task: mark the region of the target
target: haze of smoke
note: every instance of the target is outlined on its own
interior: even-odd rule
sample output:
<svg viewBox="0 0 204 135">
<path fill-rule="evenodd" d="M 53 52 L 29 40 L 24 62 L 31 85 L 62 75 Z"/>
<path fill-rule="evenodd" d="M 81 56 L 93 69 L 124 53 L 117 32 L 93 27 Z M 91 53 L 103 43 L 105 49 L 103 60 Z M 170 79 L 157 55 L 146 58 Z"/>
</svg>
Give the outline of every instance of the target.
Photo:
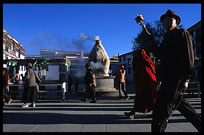
<svg viewBox="0 0 204 135">
<path fill-rule="evenodd" d="M 92 61 L 90 62 L 90 66 L 94 68 L 95 69 L 104 69 L 104 65 L 100 62 L 96 62 L 96 63 Z"/>
<path fill-rule="evenodd" d="M 67 38 L 60 37 L 59 35 L 55 34 L 49 34 L 42 32 L 37 33 L 31 40 L 30 39 L 29 45 L 33 47 L 35 47 L 35 49 L 39 49 L 40 52 L 40 49 L 52 49 L 65 50 L 65 48 L 74 48 L 71 46 L 73 45 L 68 42 Z"/>
<path fill-rule="evenodd" d="M 85 76 L 86 71 L 84 70 L 79 70 L 73 74 L 73 78 L 77 79 L 82 78 Z"/>
<path fill-rule="evenodd" d="M 87 47 L 87 45 L 85 45 L 85 42 L 89 41 L 93 41 L 92 42 L 96 40 L 99 40 L 99 36 L 91 36 L 85 33 L 80 33 L 79 37 L 77 37 L 77 38 L 72 40 L 72 43 L 78 50 L 83 51 L 88 51 L 86 50 L 91 48 Z"/>
<path fill-rule="evenodd" d="M 72 50 L 77 49 L 79 51 L 90 51 L 90 46 L 85 44 L 87 41 L 91 41 L 92 42 L 96 40 L 99 40 L 99 36 L 91 36 L 85 33 L 80 33 L 80 34 L 77 38 L 73 38 L 71 42 L 69 42 L 68 38 L 64 37 L 62 37 L 56 34 L 52 34 L 44 32 L 37 32 L 35 36 L 30 40 L 29 45 L 33 47 L 35 47 L 35 49 L 48 49 L 65 50 Z"/>
</svg>

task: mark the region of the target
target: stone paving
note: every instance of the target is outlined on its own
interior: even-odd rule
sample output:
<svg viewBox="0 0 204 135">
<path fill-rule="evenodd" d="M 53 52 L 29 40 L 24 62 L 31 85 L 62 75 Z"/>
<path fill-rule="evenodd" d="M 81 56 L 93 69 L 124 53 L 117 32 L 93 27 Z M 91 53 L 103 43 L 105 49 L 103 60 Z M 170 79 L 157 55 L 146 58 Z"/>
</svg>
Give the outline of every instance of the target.
<svg viewBox="0 0 204 135">
<path fill-rule="evenodd" d="M 3 132 L 80 132 L 143 132 L 151 132 L 151 118 L 147 117 L 152 113 L 144 114 L 140 113 L 136 113 L 136 116 L 134 120 L 127 119 L 123 113 L 130 111 L 133 106 L 134 94 L 130 93 L 130 100 L 119 100 L 118 97 L 97 97 L 97 103 L 92 103 L 80 101 L 81 97 L 79 97 L 74 94 L 70 96 L 68 100 L 63 101 L 59 100 L 39 100 L 35 108 L 21 108 L 22 102 L 19 100 L 15 100 L 10 104 L 3 107 Z M 199 132 L 177 111 L 175 111 L 172 116 L 169 120 L 168 126 L 165 132 Z M 201 114 L 201 98 L 187 98 L 199 114 Z"/>
</svg>

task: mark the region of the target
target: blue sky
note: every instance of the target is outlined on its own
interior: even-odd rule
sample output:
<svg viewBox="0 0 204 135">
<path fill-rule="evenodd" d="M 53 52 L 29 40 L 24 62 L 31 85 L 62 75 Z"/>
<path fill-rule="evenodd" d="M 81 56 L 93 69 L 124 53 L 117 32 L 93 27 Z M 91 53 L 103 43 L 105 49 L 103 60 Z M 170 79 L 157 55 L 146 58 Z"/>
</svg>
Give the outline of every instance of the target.
<svg viewBox="0 0 204 135">
<path fill-rule="evenodd" d="M 91 50 L 95 43 L 93 39 L 98 35 L 104 47 L 110 58 L 115 54 L 121 53 L 122 54 L 132 51 L 132 41 L 142 29 L 135 21 L 136 14 L 142 14 L 146 22 L 152 23 L 160 19 L 160 16 L 170 9 L 174 10 L 181 18 L 181 24 L 187 29 L 201 20 L 201 4 L 197 3 L 171 4 L 141 4 L 137 3 L 129 4 L 122 3 L 114 4 L 72 4 L 66 3 L 68 4 L 3 4 L 3 27 L 17 40 L 26 48 L 26 55 L 39 55 L 41 49 L 51 49 L 72 51 L 91 51 Z"/>
</svg>

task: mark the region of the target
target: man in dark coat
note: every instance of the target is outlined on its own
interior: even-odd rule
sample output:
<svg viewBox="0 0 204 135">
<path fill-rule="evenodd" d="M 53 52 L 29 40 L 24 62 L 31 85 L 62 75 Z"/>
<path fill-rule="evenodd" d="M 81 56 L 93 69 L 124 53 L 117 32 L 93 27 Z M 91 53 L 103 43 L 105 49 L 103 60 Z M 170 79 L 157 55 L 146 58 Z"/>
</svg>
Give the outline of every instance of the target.
<svg viewBox="0 0 204 135">
<path fill-rule="evenodd" d="M 25 74 L 25 85 L 27 90 L 26 92 L 24 105 L 23 103 L 22 108 L 26 108 L 29 107 L 28 104 L 29 101 L 31 101 L 31 103 L 30 107 L 35 107 L 35 103 L 37 99 L 37 88 L 36 77 L 34 72 L 32 68 L 32 64 L 30 63 L 28 63 L 26 69 L 27 67 L 27 70 Z"/>
<path fill-rule="evenodd" d="M 95 84 L 96 86 L 95 77 L 94 79 L 95 74 L 91 67 L 90 67 L 88 63 L 85 65 L 85 67 L 87 71 L 84 78 L 85 86 L 85 95 L 83 100 L 82 98 L 82 101 L 86 101 L 88 97 L 92 97 L 93 100 L 89 102 L 92 103 L 96 103 L 96 99 Z"/>
<path fill-rule="evenodd" d="M 177 16 L 175 12 L 171 10 L 169 10 L 164 14 L 160 18 L 163 23 L 163 25 L 167 32 L 163 41 L 160 47 L 157 51 L 159 55 L 161 62 L 161 79 L 162 81 L 160 89 L 157 95 L 157 97 L 154 110 L 153 111 L 152 125 L 151 128 L 152 132 L 164 132 L 167 126 L 168 120 L 171 115 L 176 108 L 183 116 L 192 123 L 195 128 L 199 131 L 201 130 L 201 118 L 195 110 L 183 97 L 181 93 L 187 89 L 189 80 L 192 75 L 194 67 L 194 56 L 192 38 L 188 31 L 184 29 L 178 28 L 178 24 L 179 24 L 181 20 L 179 16 Z"/>
</svg>

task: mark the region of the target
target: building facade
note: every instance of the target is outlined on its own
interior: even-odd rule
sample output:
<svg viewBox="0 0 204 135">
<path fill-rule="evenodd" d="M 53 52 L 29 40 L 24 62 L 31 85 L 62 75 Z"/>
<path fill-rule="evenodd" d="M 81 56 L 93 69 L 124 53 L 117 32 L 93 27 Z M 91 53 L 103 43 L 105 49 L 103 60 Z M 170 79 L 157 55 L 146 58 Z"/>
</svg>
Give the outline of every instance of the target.
<svg viewBox="0 0 204 135">
<path fill-rule="evenodd" d="M 24 59 L 25 57 L 25 49 L 23 45 L 12 36 L 3 28 L 3 60 L 14 59 Z M 12 65 L 10 69 L 9 67 L 9 72 L 12 77 L 16 76 L 14 75 L 16 74 L 20 74 L 18 75 L 22 74 L 24 75 L 26 70 L 25 67 L 26 66 L 22 66 L 16 67 L 18 66 L 14 67 Z"/>
<path fill-rule="evenodd" d="M 126 83 L 128 84 L 129 83 L 133 83 L 133 75 L 132 64 L 133 56 L 133 52 L 127 52 L 129 53 L 121 54 L 123 55 L 118 54 L 118 68 L 122 63 L 124 65 L 126 72 Z"/>
<path fill-rule="evenodd" d="M 196 80 L 194 81 L 199 81 L 201 80 L 201 21 L 199 21 L 199 22 L 187 29 L 190 33 L 193 39 L 194 49 L 194 53 L 195 57 L 199 58 L 200 60 L 196 61 L 195 60 L 195 64 L 194 75 L 192 79 Z"/>
<path fill-rule="evenodd" d="M 23 45 L 13 37 L 4 29 L 3 30 L 3 60 L 8 59 L 24 59 L 25 57 L 25 49 Z"/>
</svg>

